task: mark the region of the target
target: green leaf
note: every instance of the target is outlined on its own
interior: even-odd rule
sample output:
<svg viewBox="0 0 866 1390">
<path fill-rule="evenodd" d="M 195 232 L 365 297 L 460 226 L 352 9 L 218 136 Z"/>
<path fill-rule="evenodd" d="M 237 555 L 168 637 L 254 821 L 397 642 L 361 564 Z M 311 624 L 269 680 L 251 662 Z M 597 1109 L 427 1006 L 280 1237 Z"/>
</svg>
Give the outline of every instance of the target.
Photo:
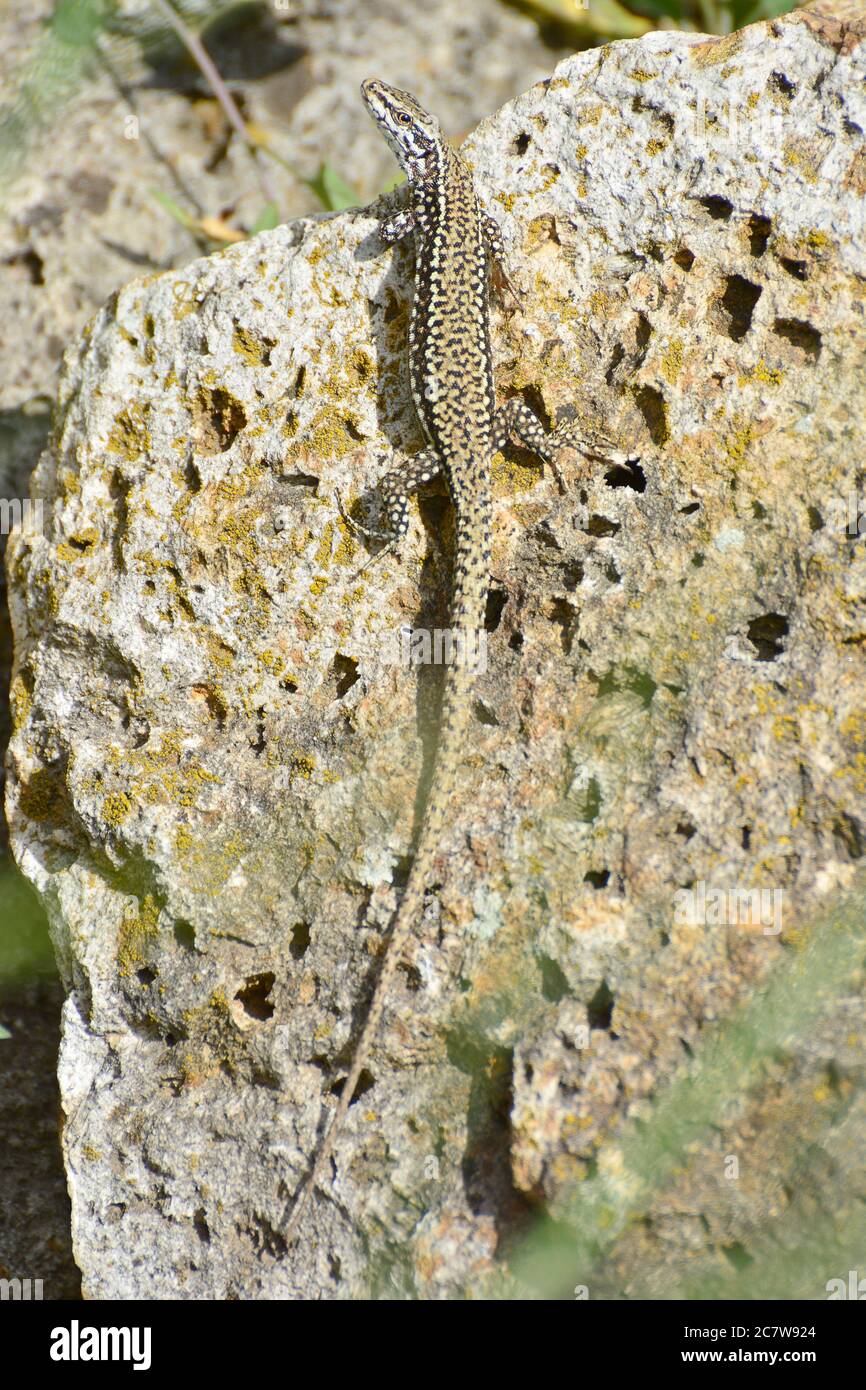
<svg viewBox="0 0 866 1390">
<path fill-rule="evenodd" d="M 587 10 L 582 12 L 588 21 L 588 26 L 600 35 L 609 38 L 618 38 L 639 37 L 653 27 L 643 16 L 634 13 L 616 0 L 590 0 Z M 580 23 L 579 18 L 571 22 Z"/>
<path fill-rule="evenodd" d="M 683 0 L 630 0 L 630 7 L 636 13 L 649 16 L 655 19 L 670 20 L 679 23 L 684 18 L 684 7 Z"/>
<path fill-rule="evenodd" d="M 356 190 L 327 162 L 321 164 L 318 172 L 313 179 L 304 180 L 305 184 L 316 194 L 325 209 L 331 211 L 339 211 L 347 207 L 358 206 L 359 196 Z"/>
<path fill-rule="evenodd" d="M 732 28 L 737 29 L 751 23 L 774 18 L 791 10 L 793 6 L 790 0 L 732 0 L 730 6 L 732 17 Z"/>
<path fill-rule="evenodd" d="M 0 1022 L 0 1041 L 9 1039 L 12 1037 L 12 1033 Z"/>
<path fill-rule="evenodd" d="M 578 0 L 522 0 L 522 6 L 540 23 L 552 21 L 584 34 L 597 34 L 604 37 L 633 37 L 640 36 L 653 26 L 644 18 L 632 11 L 640 5 L 626 7 L 617 0 L 588 0 L 587 5 Z M 666 9 L 669 15 L 676 6 L 677 0 L 673 0 Z"/>
<path fill-rule="evenodd" d="M 188 230 L 198 230 L 198 220 L 184 209 L 173 199 L 168 195 L 157 189 L 150 189 L 151 196 L 176 220 Z"/>
<path fill-rule="evenodd" d="M 276 204 L 271 203 L 265 206 L 253 223 L 249 231 L 249 236 L 254 236 L 261 232 L 274 229 L 279 223 L 279 212 Z"/>
</svg>

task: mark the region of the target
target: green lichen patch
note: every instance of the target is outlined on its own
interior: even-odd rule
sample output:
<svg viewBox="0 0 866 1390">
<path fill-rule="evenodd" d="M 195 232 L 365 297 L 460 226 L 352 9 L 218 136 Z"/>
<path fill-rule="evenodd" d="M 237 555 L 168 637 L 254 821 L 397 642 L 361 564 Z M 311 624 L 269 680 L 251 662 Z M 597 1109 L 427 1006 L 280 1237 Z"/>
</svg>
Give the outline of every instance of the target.
<svg viewBox="0 0 866 1390">
<path fill-rule="evenodd" d="M 733 427 L 724 435 L 724 443 L 725 453 L 734 465 L 739 465 L 744 462 L 755 438 L 755 432 L 753 427 L 749 422 L 744 422 L 738 415 L 733 422 Z"/>
<path fill-rule="evenodd" d="M 60 543 L 57 547 L 56 553 L 58 558 L 68 563 L 75 562 L 94 549 L 100 538 L 98 530 L 94 527 L 88 527 L 71 534 L 67 540 Z"/>
<path fill-rule="evenodd" d="M 330 566 L 334 529 L 334 522 L 327 522 L 323 530 L 314 557 L 315 564 L 320 568 L 326 568 Z"/>
<path fill-rule="evenodd" d="M 296 749 L 289 754 L 288 761 L 290 783 L 298 779 L 308 781 L 313 778 L 316 768 L 316 759 Z"/>
<path fill-rule="evenodd" d="M 115 792 L 106 796 L 102 804 L 102 818 L 105 824 L 111 827 L 118 827 L 127 820 L 133 809 L 133 803 L 131 797 L 125 792 Z"/>
<path fill-rule="evenodd" d="M 32 679 L 23 670 L 14 676 L 11 682 L 9 695 L 13 733 L 17 733 L 26 722 L 32 707 Z"/>
<path fill-rule="evenodd" d="M 285 669 L 285 662 L 282 656 L 268 648 L 256 654 L 255 660 L 260 669 L 270 674 L 278 675 Z"/>
<path fill-rule="evenodd" d="M 363 437 L 351 415 L 342 413 L 332 406 L 322 408 L 316 415 L 302 438 L 293 443 L 287 452 L 288 460 L 302 460 L 306 454 L 311 453 L 325 460 L 337 459 L 356 448 Z"/>
<path fill-rule="evenodd" d="M 748 372 L 740 375 L 738 380 L 741 387 L 751 383 L 757 382 L 777 386 L 781 385 L 785 375 L 784 371 L 768 367 L 765 361 L 762 357 L 755 366 Z"/>
<path fill-rule="evenodd" d="M 205 633 L 209 660 L 214 667 L 223 672 L 229 671 L 234 667 L 235 655 L 233 649 L 213 632 Z"/>
<path fill-rule="evenodd" d="M 661 371 L 664 378 L 671 387 L 675 385 L 683 366 L 684 348 L 681 340 L 675 338 L 667 346 L 661 359 Z"/>
<path fill-rule="evenodd" d="M 557 238 L 556 221 L 552 214 L 542 214 L 532 219 L 527 226 L 524 236 L 524 247 L 527 253 L 530 254 L 549 242 L 555 242 Z"/>
<path fill-rule="evenodd" d="M 35 822 L 60 824 L 66 819 L 69 808 L 68 793 L 60 770 L 53 767 L 41 767 L 33 771 L 28 778 L 20 784 L 18 799 L 18 808 L 28 819 Z"/>
<path fill-rule="evenodd" d="M 533 456 L 527 451 L 508 450 L 508 457 L 499 452 L 492 458 L 491 471 L 495 496 L 512 496 L 529 490 L 537 485 L 543 471 L 541 466 L 533 461 Z"/>
<path fill-rule="evenodd" d="M 356 388 L 362 388 L 367 386 L 375 379 L 375 365 L 371 356 L 364 348 L 356 347 L 348 354 L 344 365 L 345 375 L 350 386 Z"/>
<path fill-rule="evenodd" d="M 725 64 L 739 51 L 743 43 L 743 33 L 739 31 L 722 38 L 714 38 L 706 42 L 692 46 L 689 50 L 689 56 L 693 64 L 699 68 L 708 68 Z"/>
<path fill-rule="evenodd" d="M 806 237 L 806 244 L 810 250 L 819 252 L 827 249 L 830 244 L 830 239 L 827 233 L 812 228 L 808 233 Z"/>
<path fill-rule="evenodd" d="M 117 960 L 119 974 L 124 978 L 146 965 L 159 938 L 159 925 L 160 907 L 155 897 L 149 894 L 135 904 L 129 903 L 125 907 L 118 937 Z"/>
<path fill-rule="evenodd" d="M 227 698 L 221 687 L 213 684 L 196 684 L 191 687 L 191 693 L 194 697 L 203 701 L 210 717 L 221 727 L 225 722 L 231 709 Z"/>
<path fill-rule="evenodd" d="M 198 835 L 190 825 L 182 822 L 175 831 L 175 847 L 183 865 L 185 884 L 189 891 L 198 895 L 209 897 L 217 896 L 250 848 L 247 841 L 237 830 L 217 837 L 210 831 Z"/>
<path fill-rule="evenodd" d="M 235 554 L 250 563 L 255 563 L 259 553 L 259 545 L 255 525 L 258 513 L 256 507 L 242 508 L 236 515 L 223 517 L 218 533 L 218 540 Z"/>
<path fill-rule="evenodd" d="M 269 624 L 272 597 L 264 580 L 257 570 L 249 566 L 245 566 L 241 573 L 230 582 L 233 591 L 243 603 L 242 621 L 246 622 L 253 631 L 264 630 Z"/>
<path fill-rule="evenodd" d="M 202 764 L 182 747 L 182 736 L 180 732 L 166 731 L 155 744 L 132 750 L 125 755 L 123 766 L 127 773 L 127 786 L 122 790 L 134 803 L 141 802 L 152 805 L 168 803 L 181 807 L 192 807 L 196 805 L 202 792 L 207 786 L 220 784 L 221 778 L 203 768 Z"/>
<path fill-rule="evenodd" d="M 147 422 L 147 407 L 139 403 L 133 403 L 120 412 L 115 419 L 108 438 L 107 446 L 110 451 L 120 455 L 129 462 L 135 461 L 150 450 L 151 438 Z"/>
<path fill-rule="evenodd" d="M 237 1071 L 250 1069 L 247 1042 L 234 1017 L 231 1002 L 224 986 L 218 986 L 203 1005 L 185 1011 L 181 1020 L 185 1038 L 182 1046 L 179 1050 L 178 1075 L 184 1086 L 193 1086 L 202 1082 L 222 1068 Z"/>
<path fill-rule="evenodd" d="M 267 337 L 260 337 L 249 329 L 237 326 L 233 334 L 233 350 L 248 365 L 254 367 L 269 365 L 272 350 L 276 345 L 275 340 Z"/>
<path fill-rule="evenodd" d="M 339 538 L 333 554 L 334 564 L 345 565 L 352 563 L 358 552 L 358 546 L 352 532 L 341 516 L 335 523 Z"/>
<path fill-rule="evenodd" d="M 814 184 L 818 182 L 820 170 L 828 148 L 826 140 L 822 137 L 790 137 L 783 144 L 783 158 L 788 166 L 795 169 L 806 183 Z"/>
</svg>

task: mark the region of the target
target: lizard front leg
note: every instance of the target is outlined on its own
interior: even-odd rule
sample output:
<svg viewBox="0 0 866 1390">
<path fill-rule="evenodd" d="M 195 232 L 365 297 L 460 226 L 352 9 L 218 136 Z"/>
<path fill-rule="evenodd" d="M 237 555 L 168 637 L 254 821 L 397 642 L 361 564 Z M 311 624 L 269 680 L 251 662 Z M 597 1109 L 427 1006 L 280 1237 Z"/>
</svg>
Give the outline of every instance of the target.
<svg viewBox="0 0 866 1390">
<path fill-rule="evenodd" d="M 344 518 L 354 530 L 369 538 L 384 540 L 388 543 L 378 555 L 393 551 L 405 537 L 409 522 L 409 498 L 421 486 L 437 477 L 441 471 L 441 460 L 436 450 L 430 447 L 404 460 L 385 475 L 380 484 L 380 489 L 386 525 L 375 529 L 362 526 L 347 515 L 341 506 Z"/>
<path fill-rule="evenodd" d="M 501 450 L 514 435 L 551 467 L 561 491 L 565 491 L 565 483 L 555 456 L 564 448 L 574 448 L 589 458 L 611 463 L 627 465 L 637 461 L 638 456 L 616 449 L 608 438 L 599 431 L 588 435 L 577 421 L 567 420 L 547 432 L 538 416 L 521 397 L 512 397 L 496 411 L 493 424 L 492 453 Z"/>
<path fill-rule="evenodd" d="M 489 213 L 482 211 L 482 221 L 484 233 L 494 261 L 504 272 L 504 265 L 505 249 L 499 225 Z"/>
<path fill-rule="evenodd" d="M 491 256 L 495 275 L 511 295 L 518 309 L 522 307 L 519 295 L 508 275 L 505 266 L 505 249 L 499 225 L 490 214 L 482 210 L 481 216 L 484 234 Z"/>
<path fill-rule="evenodd" d="M 392 213 L 383 219 L 379 225 L 379 236 L 386 242 L 390 244 L 398 242 L 415 230 L 416 222 L 416 217 L 414 208 L 410 208 Z"/>
</svg>

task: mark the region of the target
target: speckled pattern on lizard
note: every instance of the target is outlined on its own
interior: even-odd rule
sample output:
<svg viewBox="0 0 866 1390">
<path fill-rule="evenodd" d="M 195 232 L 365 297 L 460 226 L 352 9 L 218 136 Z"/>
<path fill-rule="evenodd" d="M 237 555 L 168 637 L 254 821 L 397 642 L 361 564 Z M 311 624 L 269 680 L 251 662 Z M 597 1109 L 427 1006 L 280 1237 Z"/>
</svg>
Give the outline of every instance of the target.
<svg viewBox="0 0 866 1390">
<path fill-rule="evenodd" d="M 488 289 L 493 264 L 503 273 L 504 250 L 498 226 L 480 205 L 469 166 L 447 141 L 438 122 L 408 93 L 371 78 L 361 86 L 365 103 L 407 175 L 411 204 L 380 223 L 382 240 L 391 244 L 414 232 L 416 239 L 416 286 L 409 336 L 410 381 L 415 407 L 429 446 L 386 475 L 382 493 L 391 549 L 408 532 L 408 494 L 443 473 L 457 518 L 451 609 L 452 650 L 458 656 L 477 651 L 484 624 L 491 551 L 491 458 L 515 435 L 551 467 L 562 491 L 566 487 L 555 457 L 565 446 L 611 462 L 629 462 L 635 456 L 617 451 L 601 434 L 588 438 L 569 420 L 548 433 L 524 399 L 515 397 L 496 407 Z M 459 771 L 471 707 L 472 661 L 457 658 L 448 666 L 444 686 L 435 765 L 414 858 L 352 1064 L 311 1169 L 296 1196 L 285 1236 L 291 1241 L 311 1192 L 323 1182 L 326 1165 L 373 1043 L 404 944 L 420 915 L 446 823 L 458 796 Z"/>
</svg>

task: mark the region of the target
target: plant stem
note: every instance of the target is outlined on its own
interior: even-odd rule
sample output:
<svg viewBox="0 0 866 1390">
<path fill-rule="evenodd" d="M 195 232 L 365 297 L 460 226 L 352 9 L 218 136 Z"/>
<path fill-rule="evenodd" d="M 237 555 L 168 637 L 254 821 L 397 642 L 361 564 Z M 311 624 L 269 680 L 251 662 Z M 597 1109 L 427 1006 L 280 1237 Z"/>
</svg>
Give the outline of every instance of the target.
<svg viewBox="0 0 866 1390">
<path fill-rule="evenodd" d="M 259 150 L 249 135 L 239 110 L 219 72 L 199 36 L 191 29 L 166 0 L 152 0 L 153 4 L 163 15 L 189 52 L 209 84 L 229 123 L 250 151 L 254 161 L 262 191 L 269 202 L 276 204 L 277 200 L 274 189 L 259 157 Z"/>
</svg>

